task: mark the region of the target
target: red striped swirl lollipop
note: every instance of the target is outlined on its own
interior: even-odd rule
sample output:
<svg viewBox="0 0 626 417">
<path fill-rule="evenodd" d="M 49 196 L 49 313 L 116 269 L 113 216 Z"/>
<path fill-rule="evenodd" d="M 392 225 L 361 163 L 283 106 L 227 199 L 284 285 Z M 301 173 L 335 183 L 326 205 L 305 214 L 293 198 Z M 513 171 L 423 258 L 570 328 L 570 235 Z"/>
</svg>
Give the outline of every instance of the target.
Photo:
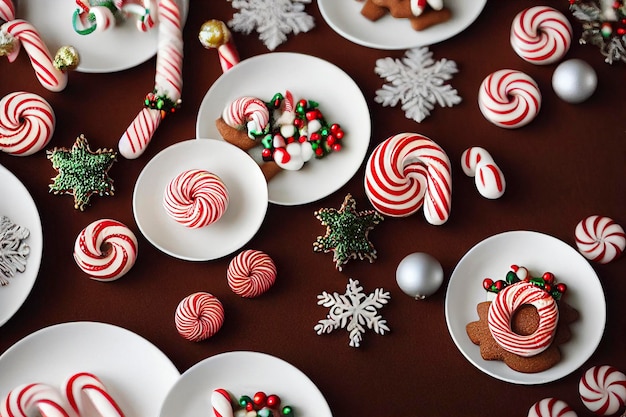
<svg viewBox="0 0 626 417">
<path fill-rule="evenodd" d="M 532 405 L 528 412 L 528 417 L 577 417 L 576 412 L 564 401 L 554 398 L 545 398 Z"/>
<path fill-rule="evenodd" d="M 218 298 L 211 294 L 206 292 L 196 292 L 184 298 L 179 304 L 175 313 L 175 325 L 177 330 L 181 336 L 190 341 L 198 342 L 211 337 L 222 327 L 224 320 L 224 310 L 222 305 Z"/>
<path fill-rule="evenodd" d="M 254 97 L 241 97 L 232 101 L 223 111 L 222 118 L 226 124 L 234 128 L 239 129 L 246 128 L 250 138 L 254 138 L 264 132 L 269 122 L 269 110 L 263 101 Z"/>
<path fill-rule="evenodd" d="M 218 176 L 205 170 L 197 169 L 191 169 L 181 173 L 171 180 L 165 189 L 163 203 L 166 213 L 177 222 L 189 228 L 199 228 L 207 226 L 219 220 L 226 210 L 229 202 L 229 196 L 227 188 Z"/>
<path fill-rule="evenodd" d="M 374 207 L 383 214 L 394 217 L 405 217 L 414 213 L 423 206 L 426 219 L 430 224 L 440 225 L 446 222 L 450 214 L 451 206 L 451 167 L 449 159 L 444 150 L 432 140 L 422 135 L 413 133 L 402 133 L 390 137 L 378 145 L 371 154 L 367 163 L 364 182 L 367 197 Z"/>
<path fill-rule="evenodd" d="M 61 394 L 58 389 L 49 385 L 42 383 L 30 383 L 18 386 L 9 392 L 3 400 L 0 406 L 0 416 L 7 417 L 29 417 L 34 416 L 57 417 L 74 417 L 74 415 Z"/>
<path fill-rule="evenodd" d="M 613 366 L 604 365 L 600 366 L 595 366 L 587 370 L 581 378 L 579 385 L 579 392 L 581 400 L 586 407 L 597 415 L 606 416 L 616 414 L 626 403 L 626 375 Z"/>
<path fill-rule="evenodd" d="M 80 416 L 84 416 L 88 415 L 90 410 L 95 409 L 98 416 L 107 417 L 124 417 L 123 411 L 102 382 L 96 375 L 85 372 L 80 372 L 70 376 L 64 384 L 63 389 L 71 408 Z"/>
<path fill-rule="evenodd" d="M 567 18 L 560 12 L 552 7 L 544 6 L 535 6 L 524 10 L 515 17 L 511 26 L 510 41 L 514 50 L 522 59 L 533 64 L 544 65 L 556 62 L 563 58 L 570 48 L 573 33 L 571 25 Z"/>
<path fill-rule="evenodd" d="M 233 292 L 238 295 L 245 298 L 254 298 L 266 292 L 274 283 L 276 278 L 277 272 L 276 266 L 270 256 L 261 251 L 255 250 L 245 250 L 232 259 L 227 270 L 227 276 L 228 284 Z"/>
<path fill-rule="evenodd" d="M 95 280 L 108 282 L 118 279 L 127 273 L 132 267 L 136 261 L 138 244 L 135 234 L 125 225 L 119 221 L 108 219 L 102 219 L 93 222 L 81 231 L 75 242 L 73 256 L 80 269 Z"/>
<path fill-rule="evenodd" d="M 538 86 L 532 78 L 520 71 L 509 69 L 503 69 L 495 72 L 486 77 L 480 86 L 478 98 L 479 107 L 484 117 L 489 121 L 499 127 L 512 129 L 521 127 L 531 122 L 537 115 L 541 106 L 541 94 Z"/>
<path fill-rule="evenodd" d="M 612 219 L 604 216 L 592 215 L 580 221 L 577 225 L 575 231 L 575 239 L 579 252 L 587 259 L 603 264 L 608 263 L 618 258 L 623 252 L 626 247 L 626 235 L 624 229 Z"/>
<path fill-rule="evenodd" d="M 0 100 L 0 150 L 12 155 L 21 156 L 31 155 L 43 149 L 50 141 L 54 132 L 56 123 L 55 114 L 49 103 L 41 97 L 35 94 L 24 92 L 15 92 L 7 95 Z"/>
<path fill-rule="evenodd" d="M 511 353 L 524 357 L 530 357 L 542 352 L 550 346 L 558 323 L 559 314 L 556 302 L 549 293 L 529 282 L 522 281 L 516 284 L 508 286 L 501 290 L 489 306 L 488 319 L 488 326 L 494 339 L 502 348 Z M 521 306 L 526 304 L 534 306 L 537 310 L 539 317 L 539 325 L 533 334 L 525 335 L 518 334 L 511 329 L 511 321 L 514 314 Z"/>
</svg>

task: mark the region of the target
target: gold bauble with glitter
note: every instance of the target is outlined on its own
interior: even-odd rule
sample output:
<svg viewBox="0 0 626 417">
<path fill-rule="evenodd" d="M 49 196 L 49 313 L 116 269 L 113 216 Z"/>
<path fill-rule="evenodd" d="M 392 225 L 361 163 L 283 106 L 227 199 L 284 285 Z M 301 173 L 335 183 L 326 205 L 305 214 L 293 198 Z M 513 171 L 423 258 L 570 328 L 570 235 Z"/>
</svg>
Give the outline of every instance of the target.
<svg viewBox="0 0 626 417">
<path fill-rule="evenodd" d="M 53 61 L 54 67 L 61 71 L 67 71 L 76 69 L 78 67 L 80 60 L 79 55 L 76 49 L 72 46 L 63 46 L 58 49 Z"/>
<path fill-rule="evenodd" d="M 223 21 L 215 20 L 207 20 L 201 27 L 198 37 L 202 45 L 206 48 L 217 48 L 229 42 L 231 34 L 227 26 Z"/>
<path fill-rule="evenodd" d="M 5 32 L 0 31 L 0 56 L 6 56 L 13 52 L 15 48 L 15 40 L 13 36 Z"/>
</svg>

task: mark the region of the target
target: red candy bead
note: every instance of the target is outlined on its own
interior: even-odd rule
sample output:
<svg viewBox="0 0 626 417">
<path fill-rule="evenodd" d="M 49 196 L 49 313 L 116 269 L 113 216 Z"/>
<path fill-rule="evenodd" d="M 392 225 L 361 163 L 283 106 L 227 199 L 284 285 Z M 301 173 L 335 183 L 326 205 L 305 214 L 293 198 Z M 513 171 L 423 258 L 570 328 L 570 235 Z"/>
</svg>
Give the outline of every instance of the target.
<svg viewBox="0 0 626 417">
<path fill-rule="evenodd" d="M 564 294 L 567 290 L 567 285 L 563 283 L 560 283 L 556 285 L 556 290 L 562 294 Z"/>
<path fill-rule="evenodd" d="M 333 146 L 332 144 L 332 150 L 336 152 L 340 151 L 342 147 L 341 144 L 337 143 L 336 142 Z"/>
<path fill-rule="evenodd" d="M 326 140 L 327 144 L 332 146 L 336 141 L 334 136 L 333 135 L 329 135 Z"/>
<path fill-rule="evenodd" d="M 264 406 L 267 398 L 266 394 L 263 392 L 258 392 L 254 395 L 253 400 L 254 404 L 258 406 Z"/>
<path fill-rule="evenodd" d="M 280 406 L 280 404 L 281 400 L 280 400 L 279 396 L 275 395 L 276 394 L 272 394 L 267 397 L 266 402 L 267 406 L 271 408 L 276 408 Z"/>
<path fill-rule="evenodd" d="M 335 137 L 338 139 L 342 139 L 344 136 L 344 134 L 343 130 L 340 129 L 335 132 L 334 133 Z"/>
<path fill-rule="evenodd" d="M 485 290 L 489 290 L 494 283 L 492 279 L 488 278 L 485 278 L 483 281 L 483 287 Z"/>
<path fill-rule="evenodd" d="M 323 150 L 322 148 L 318 148 L 315 150 L 315 154 L 318 156 L 322 156 L 323 154 Z"/>
<path fill-rule="evenodd" d="M 301 119 L 296 118 L 293 123 L 295 127 L 300 128 L 303 126 L 303 120 Z"/>
<path fill-rule="evenodd" d="M 555 277 L 553 273 L 549 272 L 545 272 L 542 277 L 545 282 L 551 284 L 554 282 Z"/>
<path fill-rule="evenodd" d="M 310 135 L 310 140 L 313 141 L 319 141 L 321 139 L 321 135 L 319 133 L 315 132 Z"/>
<path fill-rule="evenodd" d="M 499 291 L 505 288 L 506 284 L 503 280 L 499 280 L 495 282 L 495 288 Z"/>
<path fill-rule="evenodd" d="M 262 157 L 266 158 L 271 156 L 271 150 L 267 148 L 264 148 L 262 152 Z"/>
</svg>

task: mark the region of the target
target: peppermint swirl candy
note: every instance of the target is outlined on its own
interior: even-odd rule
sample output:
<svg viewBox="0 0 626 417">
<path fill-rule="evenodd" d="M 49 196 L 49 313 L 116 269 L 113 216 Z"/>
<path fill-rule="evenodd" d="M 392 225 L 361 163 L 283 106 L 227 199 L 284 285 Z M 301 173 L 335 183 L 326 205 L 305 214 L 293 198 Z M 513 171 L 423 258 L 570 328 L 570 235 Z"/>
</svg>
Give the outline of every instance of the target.
<svg viewBox="0 0 626 417">
<path fill-rule="evenodd" d="M 575 231 L 575 239 L 579 252 L 587 259 L 603 264 L 608 263 L 618 258 L 623 252 L 626 247 L 626 234 L 623 228 L 612 219 L 604 216 L 593 215 L 584 219 L 577 224 Z"/>
<path fill-rule="evenodd" d="M 564 401 L 553 398 L 545 398 L 532 405 L 528 413 L 527 417 L 577 417 L 577 415 L 569 405 Z"/>
<path fill-rule="evenodd" d="M 488 315 L 488 327 L 494 339 L 502 348 L 511 353 L 524 357 L 529 357 L 541 353 L 550 346 L 558 323 L 559 314 L 556 302 L 549 293 L 529 282 L 522 281 L 516 284 L 507 286 L 497 294 L 496 298 L 490 305 Z M 516 310 L 526 304 L 534 306 L 539 314 L 539 325 L 535 332 L 529 335 L 520 335 L 511 330 L 511 320 Z"/>
<path fill-rule="evenodd" d="M 7 95 L 0 100 L 0 150 L 15 156 L 26 156 L 31 155 L 43 149 L 50 141 L 54 132 L 56 123 L 55 114 L 49 103 L 41 97 L 35 94 L 24 92 L 15 92 Z"/>
<path fill-rule="evenodd" d="M 265 103 L 260 99 L 253 97 L 240 97 L 231 102 L 223 111 L 222 118 L 226 124 L 236 129 L 246 128 L 250 138 L 253 139 L 262 134 L 266 129 L 269 123 L 269 111 Z"/>
<path fill-rule="evenodd" d="M 571 25 L 566 17 L 556 9 L 546 6 L 536 6 L 524 10 L 515 17 L 512 24 L 510 36 L 510 41 L 514 50 L 522 59 L 533 64 L 544 65 L 556 62 L 563 58 L 570 48 L 573 33 Z"/>
<path fill-rule="evenodd" d="M 479 108 L 486 119 L 497 126 L 511 129 L 521 127 L 531 122 L 537 115 L 541 106 L 541 94 L 538 86 L 532 78 L 520 71 L 509 69 L 503 69 L 495 72 L 486 77 L 481 84 L 478 97 Z"/>
<path fill-rule="evenodd" d="M 181 336 L 190 341 L 198 342 L 211 337 L 221 328 L 224 322 L 224 309 L 219 299 L 210 293 L 204 292 L 196 292 L 184 298 L 179 304 L 175 313 L 175 325 L 177 330 Z"/>
<path fill-rule="evenodd" d="M 274 283 L 276 278 L 277 272 L 276 266 L 270 256 L 261 251 L 255 250 L 245 250 L 236 256 L 230 263 L 227 272 L 227 277 L 228 285 L 234 293 L 245 298 L 254 298 L 266 292 Z"/>
<path fill-rule="evenodd" d="M 413 133 L 402 133 L 388 138 L 376 147 L 367 162 L 365 176 L 365 191 L 370 202 L 382 214 L 394 217 L 405 217 L 414 213 L 423 206 L 426 219 L 430 224 L 440 225 L 446 222 L 450 214 L 451 206 L 451 167 L 449 159 L 444 150 L 432 140 L 422 135 Z"/>
<path fill-rule="evenodd" d="M 164 192 L 163 205 L 167 214 L 177 222 L 189 228 L 199 228 L 207 226 L 220 219 L 228 207 L 229 197 L 227 188 L 218 176 L 205 170 L 191 169 L 183 172 L 171 180 Z"/>
<path fill-rule="evenodd" d="M 72 415 L 67 403 L 58 389 L 47 384 L 41 383 L 30 383 L 20 385 L 16 387 L 7 394 L 0 405 L 0 415 L 4 416 L 23 417 L 35 416 L 64 417 L 68 417 Z"/>
<path fill-rule="evenodd" d="M 119 221 L 108 219 L 101 219 L 93 222 L 81 231 L 75 242 L 73 256 L 79 268 L 93 279 L 100 281 L 115 281 L 127 273 L 136 262 L 138 244 L 135 234 L 125 225 Z"/>
<path fill-rule="evenodd" d="M 88 414 L 90 409 L 95 409 L 99 416 L 114 417 L 124 417 L 124 413 L 116 401 L 107 390 L 107 389 L 100 379 L 96 375 L 86 372 L 79 372 L 69 377 L 65 383 L 63 391 L 66 395 L 70 406 L 79 416 Z"/>
<path fill-rule="evenodd" d="M 581 400 L 586 407 L 597 415 L 612 415 L 617 413 L 626 403 L 626 375 L 613 366 L 604 365 L 602 366 L 595 366 L 587 370 L 581 378 L 579 385 L 579 392 Z"/>
</svg>

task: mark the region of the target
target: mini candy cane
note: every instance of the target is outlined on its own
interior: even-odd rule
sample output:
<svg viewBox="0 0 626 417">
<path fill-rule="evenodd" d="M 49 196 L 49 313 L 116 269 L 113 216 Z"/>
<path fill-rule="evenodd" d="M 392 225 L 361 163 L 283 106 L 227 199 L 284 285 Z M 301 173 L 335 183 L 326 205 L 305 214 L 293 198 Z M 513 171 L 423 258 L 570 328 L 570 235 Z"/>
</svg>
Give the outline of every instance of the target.
<svg viewBox="0 0 626 417">
<path fill-rule="evenodd" d="M 18 386 L 9 392 L 0 405 L 0 417 L 28 417 L 33 415 L 48 417 L 74 417 L 75 415 L 72 411 L 59 391 L 55 388 L 49 385 L 41 383 L 31 383 Z"/>
<path fill-rule="evenodd" d="M 65 382 L 63 390 L 71 407 L 79 416 L 83 415 L 87 415 L 86 410 L 94 408 L 100 417 L 124 417 L 124 413 L 99 378 L 90 373 L 84 372 L 80 372 L 73 375 Z M 87 406 L 87 402 L 91 402 L 91 406 Z M 42 415 L 48 417 L 47 413 Z"/>
<path fill-rule="evenodd" d="M 122 0 L 110 1 L 95 1 L 93 5 L 88 0 L 76 0 L 77 8 L 73 15 L 73 26 L 76 33 L 83 35 L 87 35 L 97 31 L 101 32 L 109 29 L 115 26 L 119 17 L 136 16 L 137 20 L 136 24 L 139 31 L 145 32 L 151 29 L 155 24 L 155 20 L 152 15 L 152 11 L 157 11 L 156 0 L 144 0 L 143 6 L 134 1 L 126 1 Z"/>
<path fill-rule="evenodd" d="M 120 154 L 128 159 L 138 158 L 145 150 L 162 119 L 169 113 L 174 113 L 181 103 L 182 83 L 183 41 L 182 36 L 180 11 L 176 0 L 160 0 L 158 7 L 159 15 L 158 46 L 156 64 L 155 87 L 153 91 L 146 96 L 145 103 L 146 107 L 136 116 L 122 136 L 118 144 Z"/>
<path fill-rule="evenodd" d="M 62 91 L 66 87 L 68 78 L 66 73 L 57 69 L 54 65 L 53 58 L 37 30 L 27 21 L 20 19 L 16 19 L 5 22 L 0 28 L 0 55 L 7 55 L 9 62 L 13 62 L 19 53 L 21 45 L 26 50 L 34 69 L 36 75 L 41 84 L 47 89 L 54 92 Z M 6 17 L 11 17 L 11 12 L 5 0 L 3 9 L 5 14 L 9 11 Z"/>
<path fill-rule="evenodd" d="M 215 417 L 233 417 L 234 413 L 232 405 L 232 400 L 230 395 L 225 389 L 219 388 L 213 391 L 211 397 L 211 402 L 213 410 Z"/>
<path fill-rule="evenodd" d="M 239 55 L 232 39 L 232 36 L 230 31 L 224 22 L 217 20 L 209 20 L 202 25 L 199 34 L 200 43 L 207 49 L 217 49 L 222 71 L 225 72 L 230 69 L 240 61 Z"/>
<path fill-rule="evenodd" d="M 501 197 L 504 193 L 506 186 L 505 178 L 500 168 L 496 165 L 488 151 L 480 147 L 471 147 L 464 151 L 461 157 L 461 163 L 463 171 L 467 176 L 474 177 L 477 189 L 482 196 L 489 199 L 496 199 Z"/>
<path fill-rule="evenodd" d="M 0 0 L 0 20 L 7 22 L 15 19 L 15 8 L 11 0 Z"/>
</svg>

